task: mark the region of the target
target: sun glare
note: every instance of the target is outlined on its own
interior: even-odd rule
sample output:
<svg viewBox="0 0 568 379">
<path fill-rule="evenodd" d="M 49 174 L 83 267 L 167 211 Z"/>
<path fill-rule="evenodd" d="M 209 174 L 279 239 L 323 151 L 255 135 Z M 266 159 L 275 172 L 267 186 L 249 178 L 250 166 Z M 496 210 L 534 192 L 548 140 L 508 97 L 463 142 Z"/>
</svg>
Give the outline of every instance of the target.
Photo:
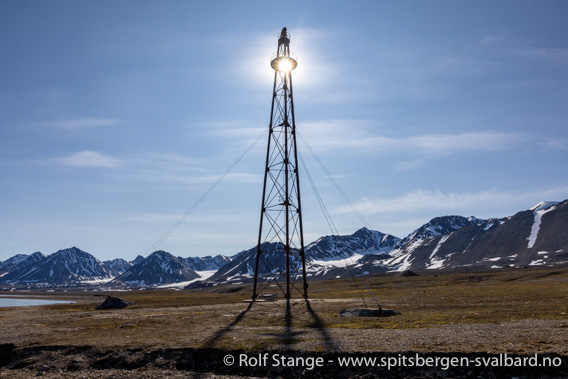
<svg viewBox="0 0 568 379">
<path fill-rule="evenodd" d="M 297 66 L 297 61 L 292 57 L 281 56 L 281 57 L 273 59 L 271 62 L 271 65 L 273 69 L 280 72 L 284 72 L 288 73 L 295 69 Z"/>
<path fill-rule="evenodd" d="M 293 67 L 292 68 L 292 63 L 289 58 L 284 58 L 279 60 L 278 69 L 280 71 L 287 72 L 291 71 Z"/>
</svg>

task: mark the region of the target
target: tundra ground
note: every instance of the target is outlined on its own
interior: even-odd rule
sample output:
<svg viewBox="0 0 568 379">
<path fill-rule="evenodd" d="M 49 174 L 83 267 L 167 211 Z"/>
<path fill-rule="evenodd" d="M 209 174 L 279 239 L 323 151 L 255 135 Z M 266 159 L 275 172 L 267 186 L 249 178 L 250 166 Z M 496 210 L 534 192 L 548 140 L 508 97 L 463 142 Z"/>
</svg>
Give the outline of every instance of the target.
<svg viewBox="0 0 568 379">
<path fill-rule="evenodd" d="M 446 377 L 490 376 L 561 377 L 568 375 L 568 269 L 557 267 L 444 273 L 422 272 L 420 276 L 406 277 L 391 275 L 365 277 L 366 284 L 383 307 L 400 311 L 401 315 L 384 318 L 344 318 L 337 315 L 345 308 L 377 307 L 361 278 L 311 282 L 308 302 L 301 298 L 271 302 L 243 302 L 252 294 L 251 285 L 220 286 L 195 290 L 152 290 L 111 293 L 133 301 L 137 304 L 118 310 L 94 310 L 106 294 L 87 292 L 29 293 L 25 295 L 76 300 L 75 304 L 64 304 L 36 307 L 0 308 L 1 349 L 0 354 L 0 377 L 26 377 L 38 374 L 47 377 L 130 377 L 253 376 L 266 377 L 294 375 L 312 377 L 332 377 L 341 371 L 345 376 L 360 377 L 388 374 L 383 368 L 351 367 L 347 370 L 330 363 L 341 356 L 398 357 L 415 354 L 425 357 L 497 357 L 504 354 L 514 357 L 550 357 L 563 364 L 553 367 L 463 367 L 443 369 L 443 367 L 400 368 L 387 371 L 391 377 L 436 376 L 444 370 Z M 322 357 L 327 367 L 303 367 L 289 367 L 228 365 L 222 360 L 227 355 L 252 357 L 267 353 L 293 357 Z"/>
</svg>

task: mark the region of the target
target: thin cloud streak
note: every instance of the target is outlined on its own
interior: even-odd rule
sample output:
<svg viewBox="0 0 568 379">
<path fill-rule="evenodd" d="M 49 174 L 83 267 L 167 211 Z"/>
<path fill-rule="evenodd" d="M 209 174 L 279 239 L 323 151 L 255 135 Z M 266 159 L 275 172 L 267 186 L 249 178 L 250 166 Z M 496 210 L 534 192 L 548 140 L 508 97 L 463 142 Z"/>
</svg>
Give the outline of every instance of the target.
<svg viewBox="0 0 568 379">
<path fill-rule="evenodd" d="M 491 132 L 465 132 L 454 134 L 427 134 L 415 136 L 399 137 L 394 138 L 374 135 L 368 131 L 371 126 L 371 121 L 355 120 L 329 120 L 327 121 L 311 122 L 302 124 L 302 131 L 311 147 L 318 151 L 337 151 L 337 149 L 344 149 L 369 153 L 388 153 L 404 151 L 446 155 L 462 152 L 491 152 L 508 150 L 517 148 L 527 142 L 536 140 L 529 135 L 521 133 Z M 547 138 L 540 138 L 543 144 L 548 145 Z"/>
<path fill-rule="evenodd" d="M 508 205 L 518 210 L 528 209 L 539 201 L 552 200 L 564 200 L 568 194 L 568 185 L 546 189 L 521 191 L 513 193 L 501 191 L 494 189 L 478 192 L 470 192 L 458 193 L 437 191 L 419 190 L 411 191 L 394 198 L 385 198 L 363 199 L 355 203 L 355 207 L 362 213 L 366 215 L 393 214 L 413 214 L 437 212 L 436 216 L 444 215 L 448 212 L 459 213 L 469 213 L 461 215 L 475 215 L 476 211 L 480 211 L 485 214 L 490 213 L 492 209 L 499 209 Z M 350 207 L 345 206 L 334 210 L 338 213 L 353 212 Z M 504 217 L 510 215 L 496 214 L 490 217 Z"/>
<path fill-rule="evenodd" d="M 67 156 L 40 161 L 37 161 L 42 165 L 53 165 L 61 167 L 90 168 L 111 169 L 112 174 L 121 180 L 130 180 L 158 183 L 174 182 L 192 185 L 213 183 L 218 180 L 222 173 L 204 174 L 211 171 L 203 167 L 202 162 L 198 160 L 175 154 L 150 154 L 142 156 L 128 156 L 117 158 L 95 151 L 85 150 Z M 223 181 L 235 183 L 248 183 L 261 181 L 262 175 L 243 172 L 232 172 L 225 177 Z"/>
<path fill-rule="evenodd" d="M 57 128 L 65 130 L 81 130 L 89 128 L 98 127 L 103 127 L 115 125 L 121 121 L 115 119 L 101 118 L 84 118 L 82 119 L 77 119 L 67 120 L 52 122 L 51 125 Z"/>
<path fill-rule="evenodd" d="M 461 193 L 421 190 L 410 191 L 398 197 L 386 198 L 365 198 L 355 202 L 355 207 L 367 218 L 373 229 L 400 237 L 404 237 L 435 217 L 448 215 L 473 216 L 484 219 L 509 217 L 520 211 L 527 210 L 541 201 L 562 201 L 568 197 L 568 184 L 544 189 L 535 188 L 509 192 L 494 189 L 478 192 L 467 192 Z M 354 212 L 349 206 L 334 208 L 331 213 L 339 219 L 345 219 L 349 215 L 353 218 Z M 344 225 L 339 221 L 340 227 L 349 230 L 357 226 L 350 222 Z"/>
<path fill-rule="evenodd" d="M 68 156 L 54 159 L 52 161 L 60 165 L 72 167 L 81 167 L 104 168 L 116 168 L 121 166 L 124 164 L 118 159 L 104 155 L 98 152 L 86 150 L 87 151 L 81 151 Z"/>
</svg>

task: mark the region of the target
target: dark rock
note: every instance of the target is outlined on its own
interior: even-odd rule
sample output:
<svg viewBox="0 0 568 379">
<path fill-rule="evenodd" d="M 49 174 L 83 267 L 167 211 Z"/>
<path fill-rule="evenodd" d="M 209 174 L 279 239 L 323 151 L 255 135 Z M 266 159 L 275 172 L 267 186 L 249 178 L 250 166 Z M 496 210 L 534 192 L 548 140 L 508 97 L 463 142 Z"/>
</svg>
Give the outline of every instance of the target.
<svg viewBox="0 0 568 379">
<path fill-rule="evenodd" d="M 401 313 L 397 311 L 390 309 L 368 308 L 354 308 L 350 309 L 345 309 L 340 312 L 338 316 L 341 317 L 387 317 L 395 315 L 400 315 Z"/>
<path fill-rule="evenodd" d="M 118 297 L 108 296 L 106 300 L 102 303 L 95 307 L 95 309 L 119 309 L 129 306 L 127 305 L 132 305 L 137 304 L 133 301 L 131 301 L 123 299 Z"/>
<path fill-rule="evenodd" d="M 416 272 L 410 270 L 406 270 L 397 274 L 396 276 L 401 277 L 410 277 L 419 276 L 419 274 L 415 273 Z"/>
</svg>

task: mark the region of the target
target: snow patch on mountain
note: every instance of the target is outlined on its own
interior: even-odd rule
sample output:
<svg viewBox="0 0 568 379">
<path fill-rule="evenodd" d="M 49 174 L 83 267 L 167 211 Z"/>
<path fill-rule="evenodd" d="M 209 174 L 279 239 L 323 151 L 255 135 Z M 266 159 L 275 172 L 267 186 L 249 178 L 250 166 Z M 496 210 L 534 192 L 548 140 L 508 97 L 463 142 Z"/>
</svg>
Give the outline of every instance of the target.
<svg viewBox="0 0 568 379">
<path fill-rule="evenodd" d="M 531 235 L 527 238 L 528 242 L 528 247 L 529 249 L 533 247 L 536 241 L 540 227 L 543 215 L 553 210 L 557 207 L 554 206 L 559 203 L 557 202 L 544 201 L 539 203 L 529 210 L 533 210 L 534 220 L 531 230 Z"/>
<path fill-rule="evenodd" d="M 212 276 L 216 271 L 217 270 L 210 270 L 208 271 L 196 271 L 197 274 L 200 275 L 200 278 L 196 278 L 191 280 L 177 283 L 171 283 L 162 285 L 158 285 L 156 288 L 162 289 L 166 289 L 171 288 L 180 289 L 185 287 L 195 282 L 200 281 L 206 280 Z"/>
<path fill-rule="evenodd" d="M 310 261 L 310 265 L 318 266 L 323 267 L 337 267 L 344 268 L 355 263 L 365 255 L 359 254 L 354 254 L 351 256 L 346 258 L 335 260 L 314 260 Z"/>
<path fill-rule="evenodd" d="M 428 258 L 432 259 L 436 254 L 444 242 L 451 236 L 453 232 L 443 237 L 442 237 L 430 255 L 430 257 Z"/>
</svg>

